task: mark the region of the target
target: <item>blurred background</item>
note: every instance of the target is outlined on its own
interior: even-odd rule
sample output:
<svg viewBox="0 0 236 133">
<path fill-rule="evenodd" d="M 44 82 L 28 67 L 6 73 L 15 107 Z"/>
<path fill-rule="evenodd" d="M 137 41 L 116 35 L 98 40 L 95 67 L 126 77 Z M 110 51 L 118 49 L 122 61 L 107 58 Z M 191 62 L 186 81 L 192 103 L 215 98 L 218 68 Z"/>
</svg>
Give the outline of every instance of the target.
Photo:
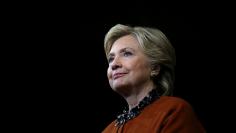
<svg viewBox="0 0 236 133">
<path fill-rule="evenodd" d="M 126 103 L 120 96 L 113 92 L 109 86 L 106 75 L 106 71 L 108 66 L 103 47 L 103 40 L 106 33 L 111 27 L 118 23 L 133 26 L 144 26 L 157 28 L 164 32 L 174 46 L 176 50 L 177 63 L 176 68 L 176 79 L 174 96 L 182 97 L 192 105 L 199 119 L 208 132 L 221 131 L 225 131 L 230 128 L 224 128 L 223 123 L 228 119 L 227 115 L 234 111 L 229 107 L 233 106 L 231 95 L 233 79 L 228 76 L 234 76 L 232 62 L 233 52 L 231 39 L 234 36 L 230 33 L 233 27 L 233 13 L 232 8 L 219 3 L 209 5 L 201 3 L 182 3 L 174 4 L 150 3 L 146 4 L 137 2 L 130 5 L 123 3 L 112 4 L 108 6 L 93 6 L 88 3 L 85 5 L 81 4 L 47 3 L 31 3 L 30 6 L 16 6 L 20 3 L 12 3 L 8 6 L 12 7 L 5 11 L 6 23 L 4 35 L 9 37 L 5 43 L 7 47 L 4 56 L 6 60 L 5 65 L 7 69 L 4 81 L 7 85 L 6 89 L 8 92 L 4 101 L 7 106 L 6 110 L 7 114 L 6 124 L 14 125 L 8 130 L 30 131 L 28 132 L 41 131 L 49 131 L 82 132 L 100 132 L 111 122 Z"/>
</svg>

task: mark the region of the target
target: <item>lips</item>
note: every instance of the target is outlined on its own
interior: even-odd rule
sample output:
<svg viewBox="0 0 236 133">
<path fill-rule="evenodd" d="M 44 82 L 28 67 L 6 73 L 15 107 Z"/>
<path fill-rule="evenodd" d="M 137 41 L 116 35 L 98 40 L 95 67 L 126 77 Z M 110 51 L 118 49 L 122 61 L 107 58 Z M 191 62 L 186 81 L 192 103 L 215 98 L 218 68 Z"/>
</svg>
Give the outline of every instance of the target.
<svg viewBox="0 0 236 133">
<path fill-rule="evenodd" d="M 113 79 L 117 79 L 124 76 L 124 75 L 128 73 L 116 73 L 114 74 L 113 75 Z"/>
</svg>

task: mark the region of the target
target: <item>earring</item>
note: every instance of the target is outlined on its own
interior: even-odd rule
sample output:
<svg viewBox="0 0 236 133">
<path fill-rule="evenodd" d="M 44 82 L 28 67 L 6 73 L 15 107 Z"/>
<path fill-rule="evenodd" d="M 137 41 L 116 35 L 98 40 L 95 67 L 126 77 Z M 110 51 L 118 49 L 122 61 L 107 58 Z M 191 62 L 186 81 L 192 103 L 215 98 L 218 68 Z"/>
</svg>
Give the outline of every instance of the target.
<svg viewBox="0 0 236 133">
<path fill-rule="evenodd" d="M 152 71 L 151 73 L 151 77 L 154 77 L 158 75 L 156 71 Z"/>
</svg>

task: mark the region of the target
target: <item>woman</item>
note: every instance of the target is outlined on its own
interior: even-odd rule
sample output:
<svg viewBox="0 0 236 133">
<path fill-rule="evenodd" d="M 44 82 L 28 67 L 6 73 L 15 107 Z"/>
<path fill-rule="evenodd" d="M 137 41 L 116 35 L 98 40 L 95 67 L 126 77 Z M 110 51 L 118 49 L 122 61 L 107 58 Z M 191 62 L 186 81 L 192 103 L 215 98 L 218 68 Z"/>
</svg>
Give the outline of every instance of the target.
<svg viewBox="0 0 236 133">
<path fill-rule="evenodd" d="M 119 132 L 126 133 L 204 133 L 205 131 L 201 124 L 198 120 L 191 106 L 183 99 L 171 96 L 173 91 L 174 75 L 174 69 L 176 62 L 175 51 L 165 35 L 160 30 L 152 28 L 142 27 L 131 27 L 119 24 L 117 24 L 109 30 L 105 37 L 104 46 L 109 65 L 107 72 L 109 83 L 112 89 L 123 97 L 128 102 L 128 109 L 124 110 L 122 114 L 118 115 L 117 119 L 108 125 L 103 131 L 103 133 L 115 133 Z"/>
</svg>

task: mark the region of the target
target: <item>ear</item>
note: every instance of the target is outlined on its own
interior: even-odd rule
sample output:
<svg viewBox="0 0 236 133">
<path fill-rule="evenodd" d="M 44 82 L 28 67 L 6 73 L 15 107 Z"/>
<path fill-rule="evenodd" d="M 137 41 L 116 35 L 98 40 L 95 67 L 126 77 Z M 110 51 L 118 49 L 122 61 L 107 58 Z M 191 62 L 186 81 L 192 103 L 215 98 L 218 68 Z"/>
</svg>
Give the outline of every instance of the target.
<svg viewBox="0 0 236 133">
<path fill-rule="evenodd" d="M 151 72 L 151 77 L 156 77 L 160 72 L 160 68 L 161 70 L 160 65 L 158 65 L 154 67 Z"/>
</svg>

